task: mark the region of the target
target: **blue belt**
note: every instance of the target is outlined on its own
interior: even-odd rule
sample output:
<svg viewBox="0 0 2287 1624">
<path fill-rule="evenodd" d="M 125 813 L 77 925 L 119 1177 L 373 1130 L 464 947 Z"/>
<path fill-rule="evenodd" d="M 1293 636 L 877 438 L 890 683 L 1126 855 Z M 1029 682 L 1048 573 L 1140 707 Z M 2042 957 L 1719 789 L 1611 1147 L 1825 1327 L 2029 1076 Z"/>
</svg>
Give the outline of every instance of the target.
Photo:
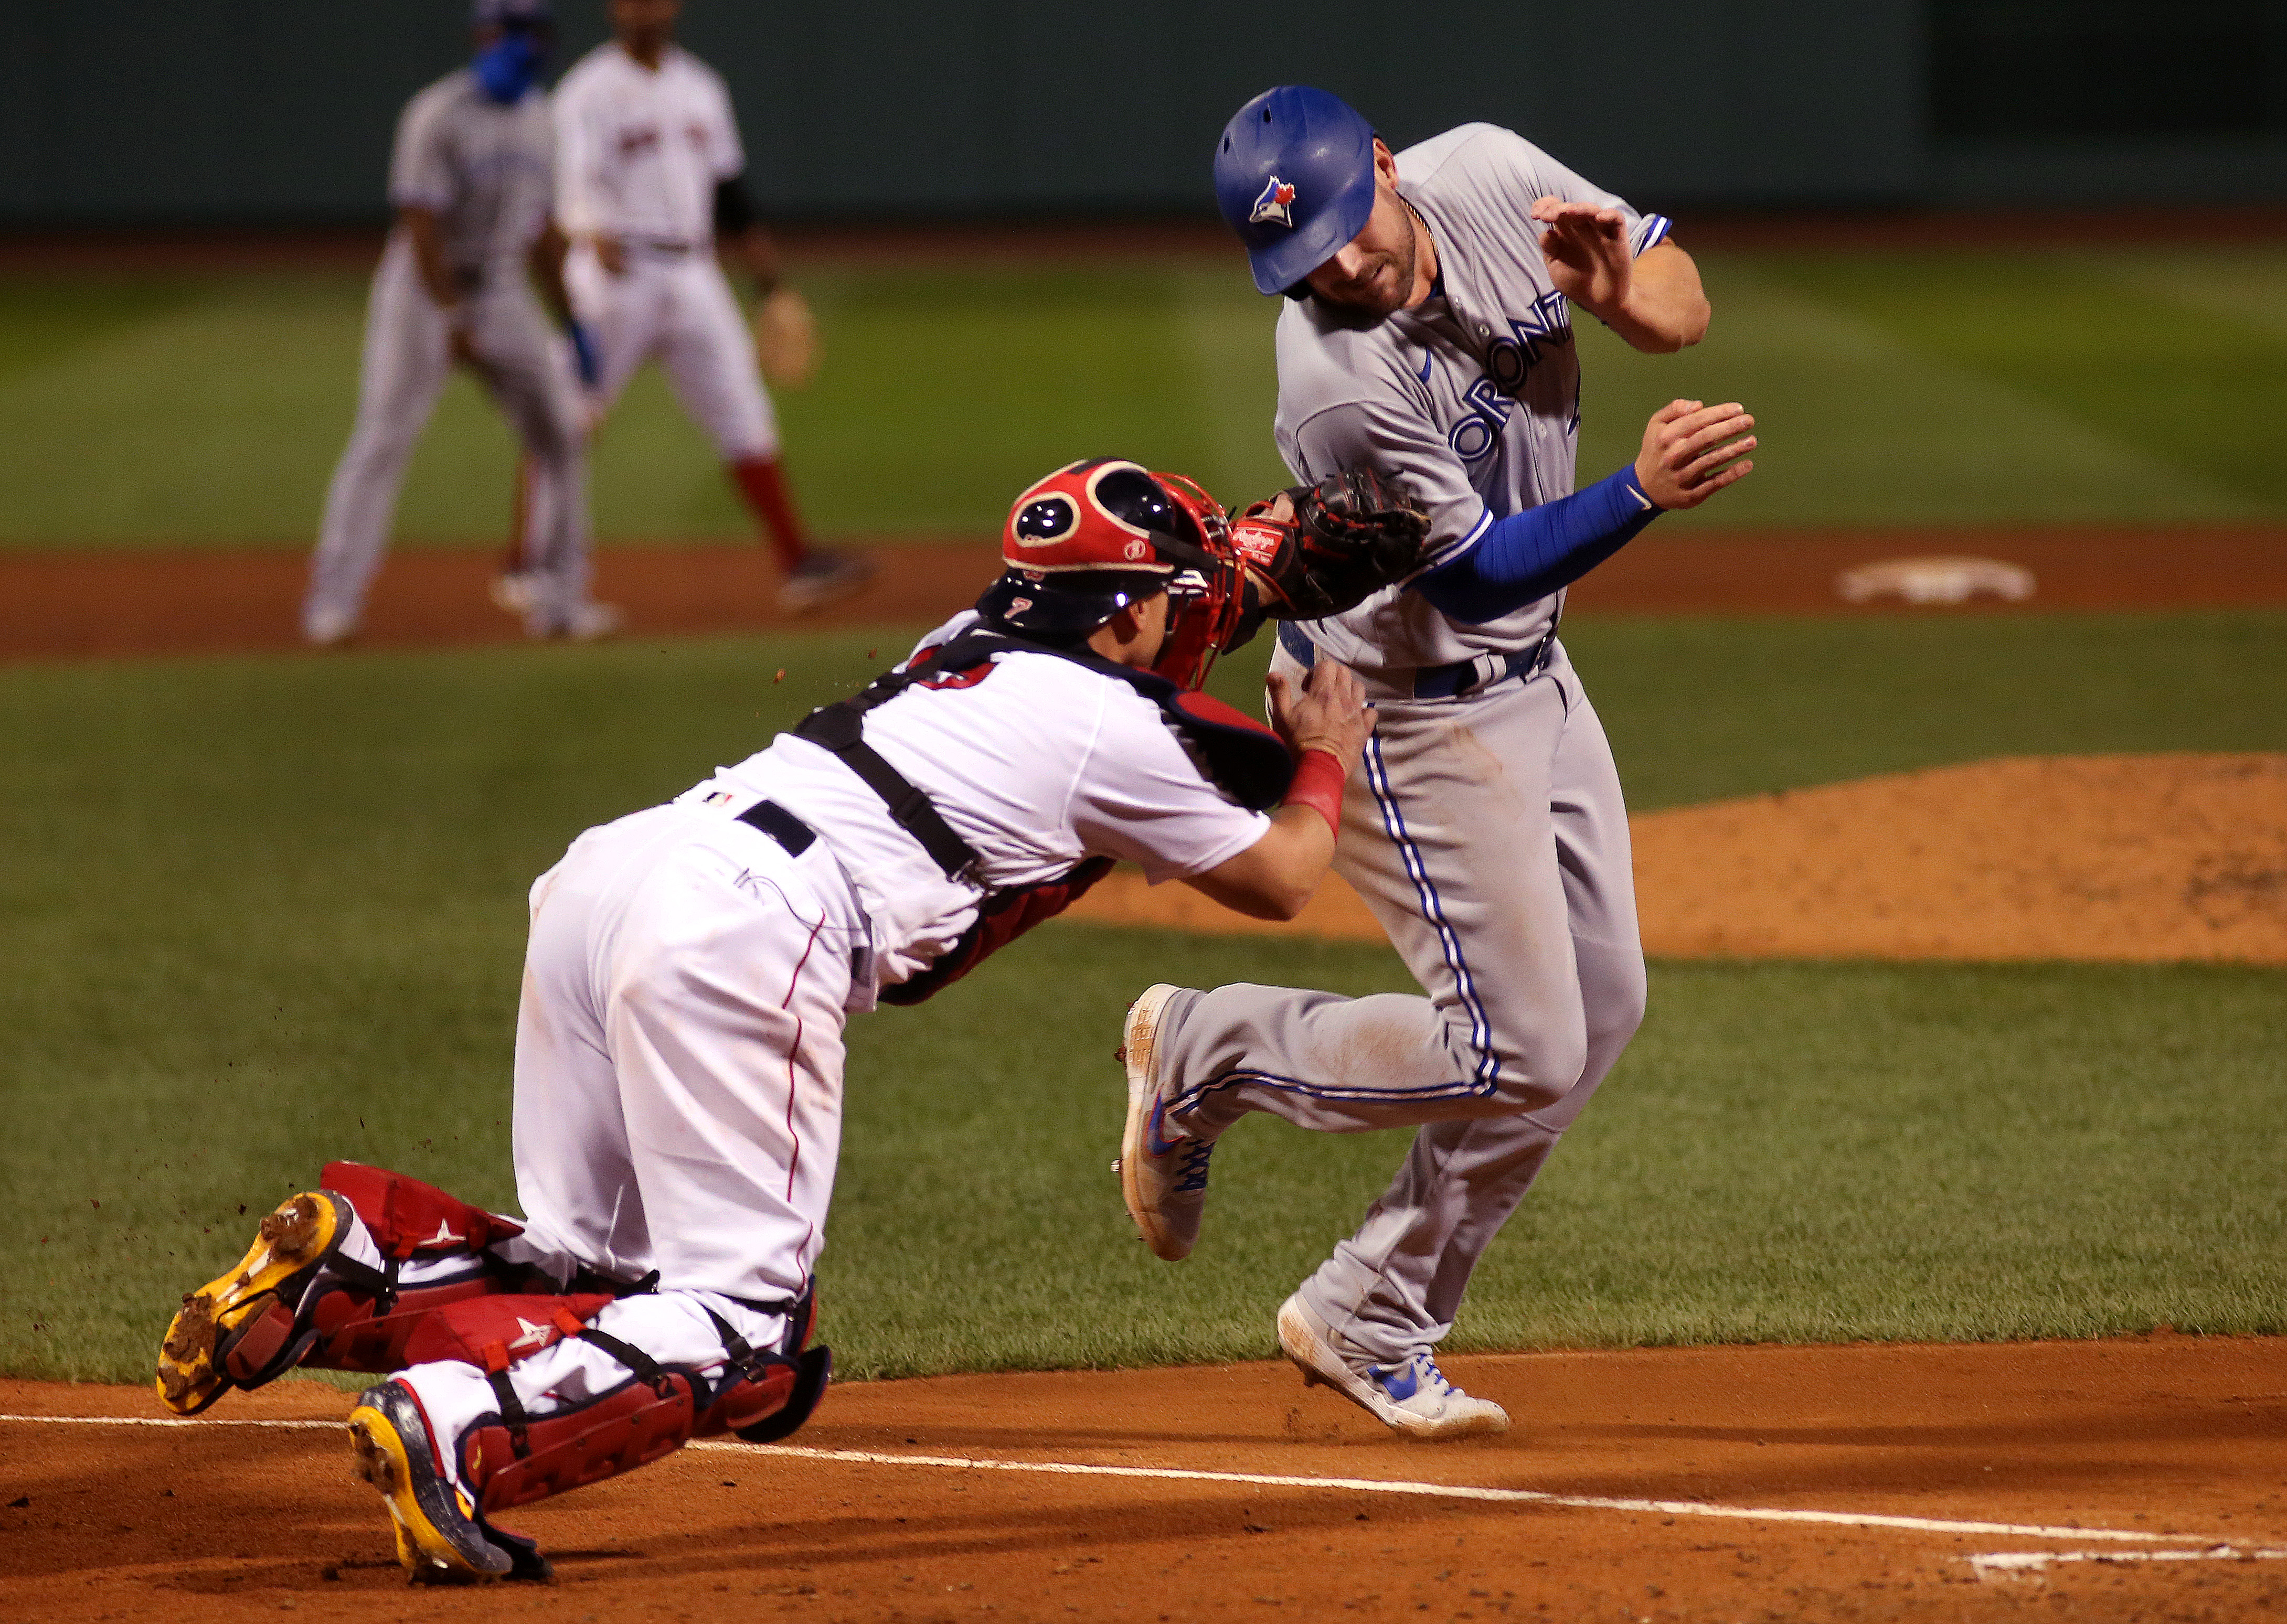
<svg viewBox="0 0 2287 1624">
<path fill-rule="evenodd" d="M 1414 668 L 1411 697 L 1419 699 L 1457 698 L 1513 677 L 1531 678 L 1546 669 L 1553 655 L 1556 634 L 1554 626 L 1531 650 L 1497 656 L 1485 656 L 1440 666 Z M 1277 635 L 1280 646 L 1307 669 L 1315 664 L 1318 650 L 1294 621 L 1278 621 Z"/>
</svg>

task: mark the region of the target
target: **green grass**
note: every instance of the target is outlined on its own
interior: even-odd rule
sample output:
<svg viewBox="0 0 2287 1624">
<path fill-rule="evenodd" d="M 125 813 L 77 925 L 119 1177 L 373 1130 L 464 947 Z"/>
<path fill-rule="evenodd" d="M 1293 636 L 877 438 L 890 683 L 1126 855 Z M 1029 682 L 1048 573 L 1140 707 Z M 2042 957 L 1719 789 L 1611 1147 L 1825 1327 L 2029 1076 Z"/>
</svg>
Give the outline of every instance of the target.
<svg viewBox="0 0 2287 1624">
<path fill-rule="evenodd" d="M 1584 317 L 1584 477 L 1633 458 L 1644 414 L 1674 395 L 1742 398 L 1758 412 L 1763 444 L 1755 477 L 1685 522 L 1688 527 L 2282 520 L 2287 512 L 2265 425 L 2287 372 L 2287 248 L 2121 248 L 2106 252 L 1714 253 L 1701 257 L 1717 314 L 1708 342 L 1682 357 L 1638 357 Z M 1030 267 L 970 264 L 807 267 L 800 279 L 819 310 L 828 362 L 815 388 L 779 400 L 799 499 L 825 533 L 887 538 L 991 532 L 1014 493 L 1060 461 L 1111 450 L 1192 473 L 1235 500 L 1284 482 L 1269 430 L 1275 389 L 1269 333 L 1277 311 L 1223 261 L 1136 259 Z M 352 414 L 365 282 L 346 272 L 0 279 L 0 546 L 305 543 Z M 611 540 L 746 535 L 749 526 L 705 445 L 653 371 L 640 377 L 597 445 L 594 485 L 598 533 Z M 506 526 L 510 438 L 472 385 L 454 382 L 415 460 L 400 510 L 400 533 L 414 543 L 492 544 Z"/>
<path fill-rule="evenodd" d="M 669 796 L 881 665 L 905 632 L 657 644 L 12 667 L 0 682 L 0 1370 L 137 1380 L 177 1295 L 237 1255 L 249 1218 L 337 1154 L 400 1166 L 495 1204 L 511 1201 L 504 1118 L 526 887 L 582 826 Z M 2085 1332 L 2149 1324 L 2283 1329 L 2278 1068 L 2287 976 L 2261 970 L 1661 966 L 1648 1029 L 1482 1273 L 1460 1335 L 1470 1344 Z M 1250 1123 L 1219 1159 L 1213 1237 L 1192 1264 L 1167 1270 L 1128 1239 L 1109 1177 L 1120 1088 L 1105 1057 L 1120 1007 L 1150 979 L 1270 979 L 1359 991 L 1405 984 L 1387 950 L 1183 938 L 1056 925 L 933 1004 L 855 1022 L 844 1172 L 825 1271 L 831 1334 L 858 1372 L 1262 1353 L 1269 1309 L 1359 1213 L 1401 1151 L 1395 1135 L 1340 1140 Z M 1584 626 L 1572 639 L 1641 805 L 1655 805 L 2008 751 L 2282 748 L 2287 615 Z M 1244 702 L 1260 661 L 1225 664 L 1224 692 Z"/>
</svg>

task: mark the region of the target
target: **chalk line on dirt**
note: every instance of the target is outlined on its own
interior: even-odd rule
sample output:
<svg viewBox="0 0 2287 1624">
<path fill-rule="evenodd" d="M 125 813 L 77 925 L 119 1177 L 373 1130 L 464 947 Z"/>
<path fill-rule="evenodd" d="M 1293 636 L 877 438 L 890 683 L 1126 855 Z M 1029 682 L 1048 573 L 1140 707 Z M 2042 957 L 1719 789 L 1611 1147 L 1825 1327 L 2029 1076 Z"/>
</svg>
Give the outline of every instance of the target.
<svg viewBox="0 0 2287 1624">
<path fill-rule="evenodd" d="M 1981 1577 L 1998 1573 L 2043 1572 L 2053 1563 L 2105 1563 L 2287 1560 L 2287 1549 L 2239 1548 L 2224 1543 L 2201 1549 L 2158 1551 L 2093 1551 L 1990 1553 L 1962 1557 Z"/>
<path fill-rule="evenodd" d="M 1904 1515 L 1733 1506 L 1710 1502 L 1580 1495 L 1419 1481 L 1297 1476 L 1173 1468 L 1023 1461 L 831 1449 L 713 1439 L 693 1441 L 685 1447 L 848 1463 L 1246 1485 L 1272 1487 L 1329 1490 L 1696 1517 L 2067 1540 L 2201 1543 L 2205 1550 L 2236 1549 L 2191 1534 L 1920 1518 Z M 303 1430 L 340 1427 L 338 1421 L 29 1415 L 0 1414 L 0 1423 L 194 1428 L 225 1426 Z"/>
</svg>

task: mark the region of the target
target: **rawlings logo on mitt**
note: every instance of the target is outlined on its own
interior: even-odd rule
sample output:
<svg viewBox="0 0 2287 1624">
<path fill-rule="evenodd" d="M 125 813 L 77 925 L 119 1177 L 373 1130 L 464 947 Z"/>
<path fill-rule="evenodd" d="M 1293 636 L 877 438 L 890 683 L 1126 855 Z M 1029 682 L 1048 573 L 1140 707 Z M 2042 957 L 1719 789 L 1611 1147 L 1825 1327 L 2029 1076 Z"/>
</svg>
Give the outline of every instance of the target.
<svg viewBox="0 0 2287 1624">
<path fill-rule="evenodd" d="M 1244 563 L 1247 579 L 1247 612 L 1233 646 L 1253 632 L 1262 619 L 1315 619 L 1343 612 L 1420 569 L 1427 552 L 1429 516 L 1393 483 L 1368 469 L 1328 475 L 1312 485 L 1294 487 L 1268 501 L 1252 504 L 1231 527 L 1231 539 Z M 1282 497 L 1292 516 L 1278 516 Z"/>
</svg>

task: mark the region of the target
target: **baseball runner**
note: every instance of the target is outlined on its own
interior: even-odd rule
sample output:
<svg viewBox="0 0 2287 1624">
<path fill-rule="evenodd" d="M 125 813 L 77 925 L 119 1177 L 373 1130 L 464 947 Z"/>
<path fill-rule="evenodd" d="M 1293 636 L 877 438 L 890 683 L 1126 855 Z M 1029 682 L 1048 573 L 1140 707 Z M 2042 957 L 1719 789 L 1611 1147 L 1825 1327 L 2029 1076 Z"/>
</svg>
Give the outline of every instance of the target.
<svg viewBox="0 0 2287 1624">
<path fill-rule="evenodd" d="M 532 471 L 535 527 L 522 612 L 530 635 L 594 638 L 616 629 L 617 611 L 589 600 L 586 461 L 578 391 L 531 288 L 534 273 L 570 331 L 574 352 L 585 353 L 586 335 L 571 319 L 561 277 L 564 244 L 550 225 L 553 146 L 546 99 L 534 84 L 552 35 L 547 0 L 476 0 L 474 62 L 427 87 L 410 100 L 398 125 L 389 185 L 397 220 L 371 287 L 356 424 L 331 482 L 301 616 L 304 636 L 315 646 L 339 644 L 357 632 L 368 587 L 383 559 L 407 462 L 453 367 L 465 366 L 479 378 L 517 430 Z"/>
<path fill-rule="evenodd" d="M 1751 470 L 1752 421 L 1737 406 L 1676 401 L 1652 415 L 1634 463 L 1573 492 L 1580 383 L 1569 310 L 1584 307 L 1642 351 L 1673 351 L 1701 338 L 1710 314 L 1695 267 L 1658 215 L 1642 215 L 1505 129 L 1466 124 L 1394 155 L 1355 111 L 1326 91 L 1290 85 L 1250 100 L 1226 126 L 1214 160 L 1220 209 L 1247 247 L 1257 288 L 1289 296 L 1277 328 L 1278 448 L 1299 478 L 1371 469 L 1420 499 L 1431 520 L 1428 568 L 1342 614 L 1282 622 L 1272 680 L 1290 684 L 1330 658 L 1356 668 L 1379 719 L 1346 792 L 1337 869 L 1365 897 L 1428 996 L 1357 998 L 1272 987 L 1151 988 L 1129 1011 L 1123 1044 L 1131 1098 L 1120 1172 L 1128 1209 L 1159 1257 L 1182 1258 L 1197 1240 L 1215 1139 L 1248 1111 L 1333 1132 L 1420 1124 L 1409 1156 L 1364 1224 L 1279 1309 L 1278 1340 L 1310 1384 L 1327 1384 L 1403 1434 L 1434 1439 L 1506 1429 L 1505 1411 L 1447 1383 L 1433 1359 L 1476 1262 L 1637 1029 L 1646 1001 L 1625 806 L 1607 738 L 1556 635 L 1565 587 L 1666 509 L 1693 507 Z"/>
<path fill-rule="evenodd" d="M 1219 506 L 1191 483 L 1114 460 L 1061 469 L 1018 497 L 1004 531 L 1005 573 L 898 668 L 667 803 L 588 831 L 534 886 L 515 1059 L 514 1152 L 521 1219 L 492 1215 L 403 1175 L 340 1162 L 267 1217 L 239 1265 L 185 1297 L 159 1356 L 159 1396 L 183 1415 L 302 1365 L 396 1374 L 364 1392 L 348 1423 L 363 1474 L 386 1498 L 400 1560 L 415 1581 L 546 1576 L 545 1560 L 493 1516 L 656 1459 L 693 1436 L 786 1437 L 807 1416 L 827 1377 L 827 1351 L 811 1347 L 813 1279 L 839 1147 L 845 1015 L 929 997 L 1080 894 L 1120 857 L 1266 918 L 1298 912 L 1329 863 L 1345 778 L 1373 723 L 1356 678 L 1332 659 L 1273 693 L 1273 732 L 1195 691 L 1215 658 L 1271 608 L 1373 551 L 1329 560 L 1326 534 L 1243 566 Z M 1350 500 L 1333 490 L 1303 493 L 1303 530 Z"/>
<path fill-rule="evenodd" d="M 609 16 L 616 37 L 584 56 L 564 77 L 555 94 L 559 217 L 574 245 L 566 272 L 574 306 L 594 331 L 598 356 L 592 410 L 600 418 L 645 359 L 660 360 L 685 411 L 713 440 L 732 481 L 771 540 L 781 571 L 780 605 L 803 611 L 857 591 L 872 574 L 867 560 L 816 548 L 807 539 L 782 469 L 776 414 L 757 367 L 756 341 L 724 276 L 717 254 L 732 256 L 753 279 L 760 302 L 756 328 L 767 335 L 803 320 L 799 296 L 781 286 L 777 252 L 742 183 L 746 157 L 721 76 L 671 41 L 682 0 L 611 0 Z"/>
</svg>

